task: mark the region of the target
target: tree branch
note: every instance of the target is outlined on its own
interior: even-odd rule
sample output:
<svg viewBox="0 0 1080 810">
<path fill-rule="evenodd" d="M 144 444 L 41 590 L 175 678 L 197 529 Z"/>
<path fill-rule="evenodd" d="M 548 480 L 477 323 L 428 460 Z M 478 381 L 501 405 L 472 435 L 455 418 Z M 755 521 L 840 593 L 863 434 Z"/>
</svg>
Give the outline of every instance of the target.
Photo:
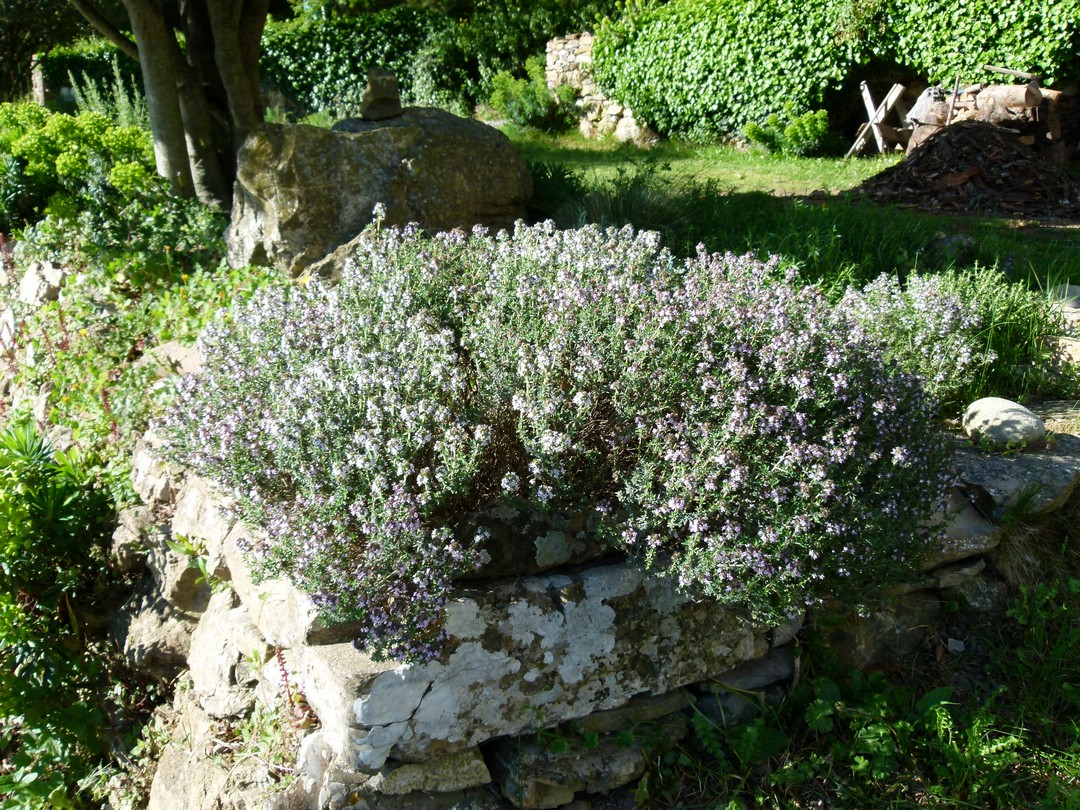
<svg viewBox="0 0 1080 810">
<path fill-rule="evenodd" d="M 138 62 L 139 58 L 137 45 L 115 27 L 90 3 L 85 0 L 69 0 L 70 4 L 85 18 L 105 37 L 122 51 Z"/>
</svg>

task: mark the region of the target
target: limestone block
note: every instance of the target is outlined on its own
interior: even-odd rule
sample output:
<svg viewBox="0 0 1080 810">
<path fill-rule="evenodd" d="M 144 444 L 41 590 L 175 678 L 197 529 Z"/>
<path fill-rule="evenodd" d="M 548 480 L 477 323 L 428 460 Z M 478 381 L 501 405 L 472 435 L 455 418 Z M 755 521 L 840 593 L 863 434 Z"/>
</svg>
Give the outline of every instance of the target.
<svg viewBox="0 0 1080 810">
<path fill-rule="evenodd" d="M 177 744 L 169 744 L 159 759 L 151 789 L 148 810 L 209 810 L 220 806 L 218 800 L 228 780 L 228 770 L 201 759 Z"/>
<path fill-rule="evenodd" d="M 182 375 L 194 373 L 198 373 L 203 363 L 203 354 L 196 346 L 189 346 L 177 341 L 170 341 L 154 347 L 147 351 L 132 366 L 136 368 L 150 366 L 155 369 L 159 379 L 176 374 Z"/>
<path fill-rule="evenodd" d="M 402 109 L 398 84 L 396 77 L 392 74 L 378 68 L 372 68 L 369 72 L 367 84 L 363 98 L 361 115 L 365 120 L 376 121 L 392 118 L 402 114 Z"/>
<path fill-rule="evenodd" d="M 943 588 L 941 592 L 943 598 L 948 601 L 955 601 L 960 609 L 979 614 L 999 615 L 1004 613 L 1008 596 L 1008 587 L 1004 582 L 988 579 L 984 574 L 965 580 L 951 587 Z"/>
<path fill-rule="evenodd" d="M 1063 308 L 1070 309 L 1080 309 L 1080 285 L 1060 284 L 1051 289 L 1048 294 L 1048 298 L 1053 301 L 1060 301 Z"/>
<path fill-rule="evenodd" d="M 57 300 L 64 279 L 68 273 L 64 268 L 50 261 L 33 261 L 26 268 L 21 279 L 17 296 L 20 302 L 34 308 L 39 307 L 49 301 Z"/>
<path fill-rule="evenodd" d="M 753 693 L 728 692 L 721 690 L 700 693 L 696 701 L 696 708 L 717 726 L 731 728 L 751 722 L 762 713 L 766 705 L 771 706 L 779 705 L 786 693 L 783 687 L 776 685 L 771 685 Z"/>
<path fill-rule="evenodd" d="M 253 705 L 254 695 L 250 687 L 254 672 L 251 667 L 246 665 L 247 660 L 263 661 L 268 653 L 267 643 L 249 620 L 246 611 L 238 605 L 238 600 L 231 590 L 214 593 L 192 636 L 188 660 L 193 688 L 204 711 L 215 717 L 238 716 Z"/>
<path fill-rule="evenodd" d="M 194 475 L 187 475 L 177 494 L 175 510 L 171 523 L 173 537 L 183 537 L 205 548 L 207 569 L 213 576 L 225 579 L 229 578 L 229 570 L 224 557 L 224 541 L 236 524 L 236 520 L 228 515 L 225 508 L 226 501 L 219 493 L 215 492 L 206 480 Z"/>
<path fill-rule="evenodd" d="M 598 792 L 607 791 L 632 783 L 644 773 L 646 762 L 642 749 L 644 737 L 628 738 L 614 734 L 602 736 L 593 743 L 586 744 L 583 737 L 563 736 L 557 732 L 553 734 L 543 733 L 494 741 L 485 748 L 495 781 L 504 797 L 513 805 L 520 808 L 555 808 L 571 803 L 578 791 Z M 679 721 L 665 725 L 670 739 L 677 740 L 685 736 L 686 720 L 680 716 Z"/>
<path fill-rule="evenodd" d="M 504 810 L 508 806 L 489 788 L 475 788 L 463 791 L 445 792 L 428 792 L 418 791 L 403 795 L 394 795 L 375 792 L 363 787 L 353 790 L 345 790 L 343 796 L 335 803 L 332 799 L 328 806 L 329 810 L 410 810 Z"/>
<path fill-rule="evenodd" d="M 986 568 L 986 562 L 982 559 L 976 559 L 948 565 L 936 570 L 932 574 L 937 588 L 948 588 L 958 586 L 976 577 Z"/>
<path fill-rule="evenodd" d="M 1046 434 L 1045 426 L 1041 419 L 1028 409 L 1012 401 L 997 397 L 987 397 L 978 400 L 969 405 L 962 418 L 962 425 L 966 434 L 976 443 L 985 442 L 1002 449 L 1027 446 L 1043 440 Z"/>
<path fill-rule="evenodd" d="M 960 481 L 979 498 L 980 507 L 998 517 L 1008 510 L 1018 509 L 1028 515 L 1043 515 L 1060 508 L 1072 494 L 1080 477 L 1080 438 L 1069 434 L 1058 434 L 1049 446 L 1012 455 L 993 455 L 969 448 L 958 448 L 956 458 Z"/>
<path fill-rule="evenodd" d="M 15 317 L 11 306 L 6 306 L 0 314 L 0 348 L 7 350 L 15 348 L 17 344 L 15 339 L 16 331 Z"/>
<path fill-rule="evenodd" d="M 393 766 L 388 764 L 367 783 L 367 788 L 383 794 L 402 795 L 418 791 L 445 793 L 486 785 L 492 780 L 486 762 L 477 747 L 421 763 Z"/>
<path fill-rule="evenodd" d="M 948 563 L 990 552 L 999 545 L 1002 530 L 986 518 L 959 489 L 952 487 L 947 491 L 944 513 L 936 515 L 932 522 L 932 526 L 939 527 L 943 521 L 947 521 L 944 534 L 936 540 L 934 546 L 925 553 L 917 568 L 923 572 L 932 570 Z"/>
<path fill-rule="evenodd" d="M 138 441 L 133 453 L 131 473 L 133 488 L 146 505 L 167 505 L 174 502 L 178 486 L 183 472 L 175 465 L 169 464 L 160 458 L 158 450 L 162 441 L 154 434 L 148 430 Z"/>
<path fill-rule="evenodd" d="M 747 661 L 728 671 L 714 676 L 709 683 L 728 690 L 752 691 L 791 678 L 795 670 L 794 654 L 791 648 L 774 648 L 762 657 L 751 661 Z"/>
<path fill-rule="evenodd" d="M 422 761 L 471 747 L 493 737 L 519 733 L 526 728 L 547 727 L 625 704 L 634 695 L 665 693 L 765 654 L 769 647 L 765 631 L 708 602 L 692 603 L 669 581 L 650 576 L 628 563 L 611 563 L 568 574 L 539 575 L 458 592 L 447 609 L 446 626 L 452 637 L 441 659 L 421 665 L 378 664 L 348 643 L 302 648 L 296 652 L 308 699 L 319 715 L 328 739 L 343 759 L 368 772 L 380 769 L 389 757 L 405 762 Z"/>
<path fill-rule="evenodd" d="M 1073 364 L 1080 364 L 1080 338 L 1062 337 L 1050 337 L 1051 343 L 1056 355 L 1061 361 Z"/>
<path fill-rule="evenodd" d="M 186 668 L 191 639 L 198 617 L 178 610 L 164 600 L 136 595 L 117 614 L 112 623 L 112 630 L 127 659 L 136 671 L 145 672 L 170 682 Z"/>
<path fill-rule="evenodd" d="M 328 625 L 321 622 L 311 598 L 287 580 L 281 579 L 266 580 L 255 583 L 241 547 L 252 530 L 242 524 L 236 523 L 222 545 L 222 560 L 229 573 L 230 584 L 245 607 L 252 622 L 271 645 L 286 648 L 293 648 L 305 643 L 320 644 L 343 641 L 358 636 L 356 624 Z"/>
<path fill-rule="evenodd" d="M 122 510 L 118 517 L 118 524 L 113 534 L 111 546 L 111 554 L 121 572 L 129 573 L 146 564 L 148 547 L 159 544 L 151 536 L 164 537 L 163 528 L 155 523 L 152 510 L 145 506 L 135 506 Z"/>
<path fill-rule="evenodd" d="M 596 530 L 601 514 L 595 510 L 585 511 L 569 516 L 546 514 L 523 502 L 515 506 L 499 501 L 463 520 L 455 532 L 460 536 L 472 537 L 481 526 L 487 531 L 487 537 L 480 544 L 481 565 L 468 579 L 481 579 L 539 573 L 562 565 L 586 563 L 612 553 L 610 546 L 599 539 Z"/>
<path fill-rule="evenodd" d="M 929 628 L 936 622 L 941 612 L 941 602 L 930 593 L 922 591 L 894 598 L 892 603 L 862 616 L 854 612 L 844 615 L 839 622 L 823 629 L 823 634 L 830 646 L 848 666 L 864 670 L 876 665 L 884 665 L 903 660 L 924 642 Z"/>
<path fill-rule="evenodd" d="M 680 690 L 657 696 L 641 695 L 635 697 L 622 707 L 595 712 L 573 723 L 581 734 L 595 733 L 602 734 L 617 733 L 631 729 L 634 725 L 654 721 L 680 711 L 688 707 L 691 701 L 687 693 Z"/>
</svg>

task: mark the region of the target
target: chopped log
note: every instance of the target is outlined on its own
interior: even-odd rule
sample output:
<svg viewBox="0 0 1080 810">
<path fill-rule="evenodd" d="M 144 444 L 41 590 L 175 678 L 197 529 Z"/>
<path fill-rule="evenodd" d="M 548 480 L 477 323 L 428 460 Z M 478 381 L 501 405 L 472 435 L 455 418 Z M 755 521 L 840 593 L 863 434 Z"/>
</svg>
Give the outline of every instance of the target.
<svg viewBox="0 0 1080 810">
<path fill-rule="evenodd" d="M 980 106 L 991 98 L 994 104 L 1006 107 L 1023 108 L 1031 108 L 1039 106 L 1043 99 L 1043 93 L 1038 83 L 1033 81 L 1025 85 L 993 85 L 983 88 L 975 97 Z"/>
<path fill-rule="evenodd" d="M 1043 89 L 1043 103 L 1039 109 L 1040 119 L 1045 129 L 1045 153 L 1048 160 L 1055 165 L 1062 166 L 1066 164 L 1068 156 L 1065 129 L 1062 120 L 1067 113 L 1066 107 L 1074 103 L 1075 92 L 1057 90 Z"/>
</svg>

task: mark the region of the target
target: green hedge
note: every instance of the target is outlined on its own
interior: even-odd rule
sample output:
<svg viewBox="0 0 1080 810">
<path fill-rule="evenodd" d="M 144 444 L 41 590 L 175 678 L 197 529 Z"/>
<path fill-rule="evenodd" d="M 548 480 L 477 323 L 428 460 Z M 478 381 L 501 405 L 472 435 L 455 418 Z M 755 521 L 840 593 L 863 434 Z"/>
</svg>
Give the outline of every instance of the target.
<svg viewBox="0 0 1080 810">
<path fill-rule="evenodd" d="M 854 5 L 848 0 L 829 0 L 812 4 L 792 0 L 673 0 L 669 4 L 640 7 L 601 25 L 594 48 L 594 67 L 598 81 L 610 95 L 632 108 L 637 116 L 663 132 L 706 136 L 738 133 L 747 123 L 783 113 L 787 105 L 804 112 L 826 102 L 830 94 L 854 77 L 872 79 L 873 64 L 896 63 L 932 81 L 975 81 L 994 76 L 980 70 L 985 63 L 1042 73 L 1048 83 L 1077 79 L 1080 66 L 1080 0 L 1049 0 L 1001 5 L 984 0 L 972 0 L 960 5 L 944 0 L 872 0 Z"/>
<path fill-rule="evenodd" d="M 56 47 L 41 57 L 40 63 L 45 76 L 47 86 L 54 88 L 70 86 L 69 74 L 81 83 L 86 79 L 103 92 L 113 87 L 116 67 L 127 85 L 141 89 L 141 72 L 137 62 L 119 51 L 116 47 L 101 39 L 89 39 L 67 46 Z"/>
<path fill-rule="evenodd" d="M 1025 2 L 1001 3 L 979 0 L 957 3 L 946 0 L 890 0 L 881 4 L 878 22 L 885 25 L 886 38 L 897 62 L 911 66 L 934 82 L 951 82 L 958 75 L 965 84 L 977 81 L 1008 82 L 1000 75 L 979 70 L 983 64 L 989 64 L 1041 74 L 1046 85 L 1080 81 L 1080 0 L 1029 0 Z"/>
<path fill-rule="evenodd" d="M 449 20 L 435 13 L 403 7 L 397 7 L 375 14 L 324 19 L 303 18 L 285 22 L 269 22 L 264 33 L 260 66 L 264 83 L 275 88 L 309 112 L 328 110 L 341 114 L 358 114 L 370 67 L 379 66 L 395 74 L 404 99 L 411 100 L 416 75 L 412 68 L 422 52 L 445 41 Z M 442 63 L 453 59 L 448 55 L 446 60 L 435 60 L 433 76 L 428 78 L 432 86 L 439 88 L 438 74 Z"/>
</svg>

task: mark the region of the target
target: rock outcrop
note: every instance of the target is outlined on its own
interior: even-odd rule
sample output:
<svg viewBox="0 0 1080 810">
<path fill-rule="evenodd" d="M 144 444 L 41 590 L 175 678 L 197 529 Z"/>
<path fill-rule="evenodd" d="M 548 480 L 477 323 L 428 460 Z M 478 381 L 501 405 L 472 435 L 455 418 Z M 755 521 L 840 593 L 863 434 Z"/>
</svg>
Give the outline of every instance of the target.
<svg viewBox="0 0 1080 810">
<path fill-rule="evenodd" d="M 131 567 L 135 547 L 152 570 L 155 598 L 184 619 L 176 632 L 150 626 L 145 602 L 135 606 L 134 635 L 125 648 L 132 660 L 153 661 L 164 671 L 187 661 L 174 709 L 176 731 L 161 760 L 151 796 L 150 810 L 190 807 L 404 810 L 467 808 L 553 808 L 633 782 L 644 772 L 646 740 L 681 738 L 693 711 L 727 724 L 746 722 L 766 704 L 779 702 L 799 668 L 791 643 L 808 617 L 792 615 L 790 626 L 763 628 L 708 602 L 693 602 L 664 579 L 647 576 L 632 562 L 573 545 L 589 524 L 588 514 L 545 523 L 525 509 L 506 509 L 496 542 L 519 546 L 526 554 L 493 560 L 486 579 L 461 582 L 447 610 L 448 643 L 441 658 L 423 665 L 377 662 L 353 646 L 350 626 L 323 626 L 309 598 L 286 581 L 254 582 L 239 547 L 250 529 L 231 518 L 226 503 L 206 482 L 160 462 L 150 435 L 137 448 L 132 479 L 146 503 L 123 519 L 116 552 Z M 845 662 L 863 668 L 895 665 L 929 642 L 947 603 L 981 615 L 1001 610 L 1006 586 L 992 576 L 1001 547 L 1019 543 L 997 517 L 1019 499 L 1040 513 L 1063 505 L 1080 477 L 1080 437 L 1054 433 L 1047 445 L 1001 454 L 966 445 L 957 450 L 957 483 L 939 517 L 946 532 L 916 563 L 920 573 L 883 603 L 855 612 L 833 605 L 828 623 L 809 619 Z M 266 758 L 243 753 L 237 740 L 251 736 L 252 718 L 274 718 L 278 729 L 265 738 L 295 740 L 295 780 L 279 784 L 275 772 L 253 767 Z M 195 567 L 162 538 L 171 534 L 199 557 Z M 962 653 L 963 643 L 947 638 L 949 654 Z"/>
<path fill-rule="evenodd" d="M 236 267 L 252 264 L 272 265 L 294 276 L 359 235 L 374 220 L 373 209 L 378 204 L 385 206 L 385 225 L 405 225 L 413 221 L 433 233 L 481 225 L 492 229 L 507 228 L 524 215 L 524 206 L 531 195 L 531 177 L 519 153 L 506 136 L 492 127 L 436 109 L 407 107 L 400 115 L 376 122 L 349 118 L 329 130 L 309 126 L 264 124 L 251 133 L 238 153 L 238 169 L 231 223 L 226 235 L 229 263 Z"/>
</svg>

